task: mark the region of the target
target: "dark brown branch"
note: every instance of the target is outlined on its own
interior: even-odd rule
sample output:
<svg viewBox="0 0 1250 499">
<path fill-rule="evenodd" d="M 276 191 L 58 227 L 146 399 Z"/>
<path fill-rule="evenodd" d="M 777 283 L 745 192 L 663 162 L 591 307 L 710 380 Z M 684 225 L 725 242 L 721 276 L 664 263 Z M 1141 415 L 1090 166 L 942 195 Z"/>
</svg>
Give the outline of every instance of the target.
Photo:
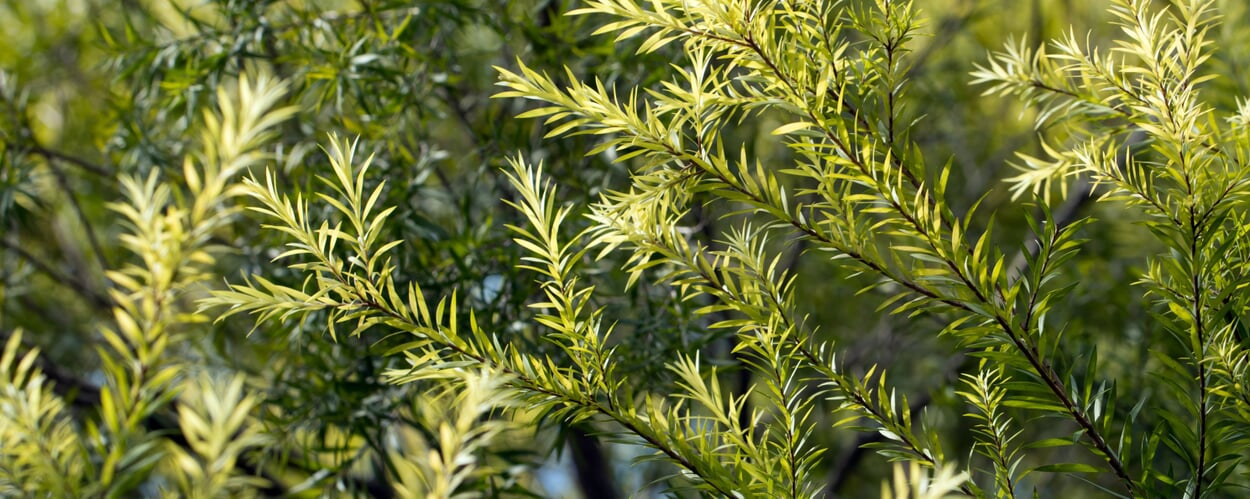
<svg viewBox="0 0 1250 499">
<path fill-rule="evenodd" d="M 1052 213 L 1052 221 L 1057 229 L 1061 230 L 1079 219 L 1082 211 L 1094 198 L 1090 181 L 1080 176 L 1070 189 L 1071 194 L 1065 199 L 1062 205 Z M 1008 276 L 1013 281 L 1028 272 L 1029 259 L 1035 256 L 1040 248 L 1040 241 L 1035 238 L 1030 238 L 1010 262 Z M 1128 161 L 1129 150 L 1133 147 L 1142 143 L 1146 138 L 1144 133 L 1139 130 L 1130 134 L 1125 143 L 1125 153 L 1116 158 L 1117 169 L 1123 169 Z"/>
<path fill-rule="evenodd" d="M 829 497 L 838 497 L 840 489 L 856 467 L 868 453 L 867 445 L 883 441 L 886 437 L 880 432 L 861 433 L 857 439 L 833 460 L 828 487 Z M 912 420 L 916 420 L 932 401 L 934 392 L 949 386 L 945 381 L 957 375 L 963 362 L 966 358 L 965 354 L 961 353 L 951 358 L 947 363 L 942 376 L 942 381 L 935 386 L 932 391 L 923 393 L 920 397 L 910 400 L 909 409 Z"/>
<path fill-rule="evenodd" d="M 1058 230 L 1062 230 L 1079 219 L 1083 209 L 1093 200 L 1092 187 L 1089 181 L 1082 178 L 1077 180 L 1072 188 L 1072 192 L 1058 209 L 1052 213 L 1052 220 L 1048 223 L 1053 223 Z M 1040 248 L 1040 241 L 1036 238 L 1030 237 L 1010 262 L 1008 276 L 1013 281 L 1028 272 L 1029 264 L 1029 259 L 1036 256 Z"/>
<path fill-rule="evenodd" d="M 83 229 L 101 270 L 106 271 L 112 267 L 100 243 L 95 229 L 88 219 L 80 203 L 63 171 L 50 164 L 54 179 L 69 201 L 71 208 Z"/>
<path fill-rule="evenodd" d="M 570 436 L 569 445 L 579 487 L 582 491 L 583 497 L 601 499 L 615 499 L 619 496 L 611 470 L 606 459 L 599 439 L 593 435 L 583 430 L 582 426 L 572 425 L 567 430 Z"/>
<path fill-rule="evenodd" d="M 920 73 L 922 68 L 931 61 L 932 54 L 947 46 L 955 39 L 955 35 L 964 32 L 965 28 L 981 11 L 978 7 L 977 2 L 963 2 L 963 11 L 957 15 L 944 16 L 938 24 L 935 32 L 931 35 L 932 41 L 914 55 L 908 58 L 917 61 L 907 71 L 906 79 L 910 80 L 916 75 Z"/>
<path fill-rule="evenodd" d="M 731 335 L 726 339 L 729 355 L 735 366 L 733 373 L 733 386 L 735 394 L 746 394 L 753 382 L 753 378 L 750 367 L 741 353 L 733 354 L 737 349 L 739 341 L 737 335 Z M 715 242 L 718 231 L 716 227 L 716 219 L 708 215 L 705 207 L 707 203 L 697 199 L 690 208 L 701 243 L 710 249 Z M 743 405 L 737 422 L 739 429 L 746 430 L 751 426 L 751 402 L 749 397 L 742 401 Z M 707 315 L 708 324 L 715 324 L 727 318 L 722 311 L 714 311 Z M 796 262 L 790 260 L 790 265 Z"/>
<path fill-rule="evenodd" d="M 36 257 L 27 250 L 5 238 L 0 238 L 0 246 L 12 252 L 27 262 L 36 270 L 45 275 L 58 285 L 69 289 L 95 307 L 101 309 L 110 309 L 113 305 L 112 299 L 93 290 L 91 286 L 79 277 L 66 274 L 56 269 L 49 264 Z"/>
<path fill-rule="evenodd" d="M 5 146 L 16 149 L 24 149 L 34 154 L 44 157 L 45 159 L 59 161 L 73 165 L 97 176 L 110 178 L 114 175 L 110 169 L 79 157 L 55 150 L 50 149 L 38 144 L 28 144 L 22 145 L 6 142 Z"/>
<path fill-rule="evenodd" d="M 63 369 L 57 364 L 52 362 L 44 355 L 38 355 L 36 359 L 36 366 L 47 378 L 53 382 L 51 387 L 54 393 L 70 402 L 76 410 L 94 410 L 99 406 L 100 400 L 99 389 L 73 373 Z M 0 344 L 7 343 L 12 336 L 11 332 L 0 329 Z M 36 347 L 24 338 L 21 346 L 28 351 Z"/>
<path fill-rule="evenodd" d="M 846 480 L 861 461 L 869 454 L 868 445 L 879 442 L 884 441 L 885 437 L 879 432 L 872 433 L 860 433 L 856 440 L 851 444 L 838 456 L 834 459 L 828 487 L 828 497 L 840 497 L 839 492 Z M 916 419 L 932 400 L 932 396 L 929 392 L 913 400 L 909 405 L 909 410 L 912 417 Z"/>
</svg>

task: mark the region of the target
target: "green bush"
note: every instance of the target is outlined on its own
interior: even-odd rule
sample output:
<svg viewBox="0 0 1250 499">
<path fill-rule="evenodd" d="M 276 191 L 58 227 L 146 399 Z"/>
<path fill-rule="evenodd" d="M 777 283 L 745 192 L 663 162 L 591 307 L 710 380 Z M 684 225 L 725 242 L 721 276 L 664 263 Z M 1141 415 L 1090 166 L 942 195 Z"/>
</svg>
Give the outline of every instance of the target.
<svg viewBox="0 0 1250 499">
<path fill-rule="evenodd" d="M 630 493 L 729 497 L 1102 495 L 1126 497 L 1233 497 L 1247 486 L 1250 404 L 1247 310 L 1250 106 L 1240 98 L 1244 9 L 1237 2 L 1118 0 L 1109 3 L 1108 31 L 1067 31 L 1042 46 L 1018 36 L 974 62 L 959 60 L 983 35 L 1001 39 L 1005 26 L 973 5 L 929 24 L 911 1 L 588 0 L 560 17 L 560 2 L 448 2 L 301 5 L 223 1 L 184 10 L 143 3 L 135 13 L 100 20 L 111 111 L 91 110 L 88 90 L 65 101 L 118 120 L 116 129 L 79 131 L 103 145 L 88 158 L 61 150 L 61 130 L 31 120 L 50 112 L 12 77 L 4 79 L 4 188 L 0 213 L 8 227 L 1 331 L 9 338 L 0 360 L 0 494 L 60 496 L 352 495 L 426 497 L 575 494 L 573 486 L 542 477 L 570 473 L 588 498 Z M 1050 32 L 1040 1 L 1031 2 L 1034 40 Z M 73 301 L 32 294 L 57 286 L 76 289 Z M 64 301 L 69 333 L 57 335 L 54 312 Z M 79 229 L 70 243 L 45 227 Z"/>
</svg>

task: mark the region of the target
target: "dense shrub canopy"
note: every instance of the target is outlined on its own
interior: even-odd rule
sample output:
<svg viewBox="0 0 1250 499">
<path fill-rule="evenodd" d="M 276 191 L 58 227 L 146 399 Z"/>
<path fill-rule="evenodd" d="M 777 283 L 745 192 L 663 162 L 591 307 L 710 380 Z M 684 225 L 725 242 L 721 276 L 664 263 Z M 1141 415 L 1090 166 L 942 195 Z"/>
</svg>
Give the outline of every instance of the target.
<svg viewBox="0 0 1250 499">
<path fill-rule="evenodd" d="M 1246 333 L 1250 255 L 1250 125 L 1247 8 L 1235 1 L 1031 0 L 1006 11 L 995 1 L 785 0 L 436 0 L 183 1 L 15 0 L 0 6 L 0 446 L 0 496 L 250 496 L 475 497 L 479 496 L 998 497 L 1033 496 L 1236 497 L 1250 485 L 1250 338 Z"/>
</svg>

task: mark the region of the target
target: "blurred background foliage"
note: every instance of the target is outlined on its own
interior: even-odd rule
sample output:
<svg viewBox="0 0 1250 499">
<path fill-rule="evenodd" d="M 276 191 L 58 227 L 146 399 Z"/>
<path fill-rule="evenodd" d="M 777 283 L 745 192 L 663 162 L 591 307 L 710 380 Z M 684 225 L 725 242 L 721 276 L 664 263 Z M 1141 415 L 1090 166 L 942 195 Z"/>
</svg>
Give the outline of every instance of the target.
<svg viewBox="0 0 1250 499">
<path fill-rule="evenodd" d="M 330 133 L 360 138 L 360 151 L 374 155 L 371 182 L 388 181 L 383 205 L 399 207 L 381 240 L 404 240 L 396 255 L 399 274 L 437 297 L 457 290 L 484 326 L 520 349 L 559 357 L 528 320 L 538 285 L 517 267 L 520 254 L 504 227 L 518 216 L 499 201 L 511 197 L 497 172 L 511 153 L 545 163 L 569 201 L 584 202 L 628 178 L 609 153 L 586 157 L 598 141 L 594 136 L 546 142 L 541 122 L 513 119 L 530 103 L 495 98 L 496 65 L 512 69 L 518 57 L 535 69 L 582 79 L 650 85 L 669 75 L 674 47 L 647 55 L 593 32 L 600 19 L 562 16 L 577 0 L 209 0 L 0 0 L 0 301 L 0 340 L 22 328 L 27 346 L 43 349 L 41 365 L 78 411 L 91 412 L 100 380 L 99 327 L 112 321 L 105 269 L 118 268 L 128 257 L 117 242 L 120 230 L 106 204 L 119 199 L 118 174 L 158 171 L 177 184 L 204 111 L 215 105 L 215 87 L 252 68 L 269 71 L 292 85 L 286 104 L 298 106 L 298 117 L 285 123 L 271 153 L 282 183 L 308 192 L 330 168 L 317 146 Z M 397 342 L 378 330 L 336 344 L 316 321 L 255 328 L 250 318 L 239 316 L 198 329 L 172 353 L 220 371 L 246 373 L 248 388 L 261 395 L 253 413 L 277 439 L 250 459 L 274 481 L 266 493 L 392 496 L 404 465 L 390 461 L 397 434 L 432 432 L 421 416 L 431 384 L 388 385 L 379 374 L 398 360 L 386 354 Z M 1074 30 L 1098 45 L 1110 35 L 1103 3 L 1066 0 L 927 0 L 916 3 L 929 22 L 915 45 L 906 106 L 920 123 L 915 137 L 931 161 L 950 159 L 952 205 L 963 211 L 979 201 L 980 228 L 996 217 L 1003 248 L 1024 244 L 1024 215 L 1001 180 L 1015 174 L 1016 152 L 1041 155 L 1039 136 L 1062 141 L 1063 129 L 1034 129 L 1030 114 L 1014 99 L 983 97 L 969 84 L 972 67 L 1008 39 L 1024 36 L 1029 44 Z M 969 363 L 953 344 L 932 334 L 943 328 L 930 315 L 913 320 L 870 312 L 885 296 L 856 296 L 869 279 L 840 270 L 798 244 L 788 244 L 804 312 L 844 349 L 847 364 L 862 371 L 875 362 L 892 371 L 893 382 L 910 393 L 913 410 L 952 432 L 965 409 L 955 394 L 957 374 Z M 1082 280 L 1052 323 L 1065 329 L 1066 352 L 1099 351 L 1105 365 L 1147 365 L 1159 334 L 1134 283 L 1156 246 L 1128 213 L 1075 194 L 1057 212 L 1062 217 L 1095 216 L 1073 278 Z M 642 449 L 603 441 L 594 426 L 550 423 L 540 432 L 509 433 L 485 452 L 500 470 L 490 488 L 549 496 L 615 497 L 648 490 L 673 471 L 655 463 L 631 464 Z M 617 325 L 618 354 L 645 390 L 664 395 L 673 381 L 657 360 L 696 350 L 719 365 L 736 365 L 725 333 L 711 333 L 669 289 L 641 284 L 626 291 L 619 263 L 601 261 L 583 277 L 596 285 Z M 301 277 L 269 263 L 282 243 L 250 217 L 239 217 L 211 240 L 218 249 L 217 275 L 233 281 L 254 274 L 297 287 Z M 830 431 L 818 437 L 835 451 L 825 456 L 831 492 L 852 497 L 874 493 L 889 471 L 883 459 L 859 448 L 874 436 Z M 1243 3 L 1219 1 L 1224 17 L 1214 71 L 1227 75 L 1212 90 L 1218 108 L 1235 109 L 1234 95 L 1246 95 L 1250 40 Z M 790 152 L 769 133 L 782 123 L 766 115 L 740 124 L 732 138 L 768 164 L 786 162 Z M 714 245 L 718 213 L 698 211 L 689 215 L 692 235 Z M 1116 374 L 1125 393 L 1149 393 L 1150 378 L 1142 371 Z M 1072 484 L 1051 484 L 1037 473 L 1030 478 L 1045 496 L 1058 495 Z M 753 383 L 743 370 L 726 373 L 739 390 Z M 957 451 L 966 455 L 970 439 L 954 434 Z M 204 290 L 185 291 L 188 308 Z"/>
</svg>

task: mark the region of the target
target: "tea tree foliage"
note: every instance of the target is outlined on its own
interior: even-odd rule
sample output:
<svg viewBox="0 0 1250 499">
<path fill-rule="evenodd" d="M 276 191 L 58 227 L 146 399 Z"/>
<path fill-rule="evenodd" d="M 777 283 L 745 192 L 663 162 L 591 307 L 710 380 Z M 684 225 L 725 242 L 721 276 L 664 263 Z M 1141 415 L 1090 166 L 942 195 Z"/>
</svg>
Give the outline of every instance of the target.
<svg viewBox="0 0 1250 499">
<path fill-rule="evenodd" d="M 713 295 L 754 321 L 719 324 L 738 328 L 743 341 L 788 346 L 756 365 L 780 373 L 802 366 L 817 370 L 832 393 L 810 392 L 807 396 L 844 398 L 844 406 L 889 432 L 890 453 L 941 468 L 947 465 L 939 444 L 919 437 L 909 418 L 898 419 L 884 394 L 890 392 L 883 374 L 874 390 L 839 373 L 830 346 L 813 343 L 802 319 L 788 312 L 787 277 L 771 275 L 767 257 L 744 265 L 736 283 L 717 279 L 742 258 L 725 255 L 708 265 L 697 262 L 705 248 L 689 248 L 674 230 L 690 199 L 683 192 L 706 191 L 764 217 L 757 231 L 748 226 L 725 241 L 732 249 L 791 233 L 901 289 L 886 303 L 894 312 L 931 313 L 952 316 L 944 331 L 998 364 L 1031 374 L 1034 387 L 1017 389 L 1016 401 L 1038 411 L 1060 413 L 1076 423 L 1092 451 L 1104 459 L 1131 494 L 1138 488 L 1115 449 L 1104 439 L 1105 424 L 1089 408 L 1101 394 L 1069 390 L 1067 378 L 1044 355 L 1055 340 L 1042 334 L 1039 318 L 1047 313 L 1057 290 L 1044 286 L 1075 251 L 1074 226 L 1036 223 L 1039 249 L 1020 278 L 1009 278 L 1006 258 L 990 244 L 990 231 L 968 238 L 968 223 L 943 203 L 948 175 L 929 175 L 918 151 L 907 142 L 908 124 L 899 107 L 908 44 L 917 24 L 910 3 L 795 5 L 780 2 L 749 9 L 725 4 L 662 4 L 655 11 L 604 1 L 576 13 L 604 12 L 625 18 L 602 28 L 626 37 L 652 30 L 643 50 L 682 39 L 692 67 L 662 91 L 648 92 L 653 101 L 639 103 L 636 92 L 620 103 L 600 85 L 574 84 L 564 90 L 536 71 L 504 72 L 505 96 L 529 97 L 553 104 L 522 116 L 549 116 L 548 124 L 562 123 L 549 134 L 560 135 L 581 126 L 599 134 L 617 134 L 601 146 L 621 148 L 623 157 L 643 157 L 629 191 L 605 196 L 593 210 L 609 249 L 625 243 L 637 249 L 634 272 L 665 263 L 676 270 L 660 277 L 688 289 L 683 272 L 693 272 Z M 745 154 L 727 154 L 718 134 L 723 122 L 772 109 L 790 114 L 795 119 L 772 132 L 786 137 L 798 160 L 793 167 L 769 168 Z M 780 337 L 764 335 L 749 324 L 785 327 Z M 781 407 L 803 403 L 798 394 L 780 394 Z M 783 187 L 781 175 L 807 181 L 794 188 Z M 761 314 L 741 306 L 763 297 Z M 858 31 L 861 42 L 841 36 L 842 29 Z"/>
<path fill-rule="evenodd" d="M 0 324 L 0 494 L 58 496 L 307 496 L 460 497 L 570 494 L 550 478 L 565 451 L 582 494 L 609 497 L 624 492 L 725 497 L 1107 495 L 1121 497 L 1229 497 L 1246 487 L 1250 401 L 1245 310 L 1248 109 L 1240 76 L 1244 10 L 1238 2 L 1113 0 L 1105 7 L 1111 32 L 1052 31 L 1042 19 L 972 61 L 940 55 L 967 42 L 983 10 L 940 2 L 857 0 L 452 2 L 211 2 L 201 6 L 141 2 L 118 23 L 101 9 L 99 49 L 111 54 L 100 70 L 137 91 L 102 86 L 115 105 L 106 112 L 80 104 L 88 117 L 109 114 L 120 126 L 87 134 L 105 145 L 86 156 L 63 151 L 54 128 L 30 120 L 47 112 L 20 79 L 39 78 L 30 60 L 0 81 L 5 109 L 1 216 L 9 228 Z M 91 328 L 53 335 L 47 299 L 32 296 L 13 276 L 35 276 L 39 285 L 78 290 L 66 310 Z M 1002 106 L 979 150 L 958 149 L 957 109 Z M 74 247 L 33 228 L 67 218 L 85 231 Z M 68 352 L 61 337 L 81 338 L 91 353 Z M 65 359 L 89 359 L 89 367 L 65 372 Z"/>
<path fill-rule="evenodd" d="M 148 265 L 122 244 L 116 214 L 103 206 L 111 200 L 130 205 L 119 188 L 124 177 L 131 192 L 164 196 L 185 209 L 188 189 L 205 183 L 203 175 L 182 167 L 185 158 L 224 150 L 215 137 L 198 140 L 208 118 L 242 75 L 269 74 L 282 81 L 281 107 L 299 110 L 267 137 L 261 163 L 283 167 L 277 174 L 284 182 L 332 174 L 327 159 L 316 150 L 328 130 L 357 136 L 373 153 L 376 167 L 406 181 L 390 185 L 381 203 L 394 207 L 405 223 L 389 225 L 384 236 L 413 242 L 403 253 L 406 280 L 419 280 L 437 293 L 476 285 L 475 303 L 492 304 L 491 324 L 515 323 L 530 292 L 528 283 L 512 279 L 515 252 L 504 246 L 493 206 L 499 198 L 490 151 L 529 144 L 529 129 L 494 117 L 513 114 L 507 103 L 487 99 L 495 77 L 489 63 L 511 60 L 511 49 L 551 59 L 572 48 L 593 52 L 598 45 L 565 43 L 583 29 L 555 14 L 544 24 L 528 20 L 549 10 L 544 3 L 441 2 L 436 4 L 325 2 L 220 2 L 202 3 L 136 2 L 121 10 L 111 2 L 68 1 L 0 3 L 6 27 L 18 25 L 12 47 L 32 47 L 32 52 L 4 50 L 0 162 L 3 259 L 0 330 L 6 343 L 16 330 L 24 330 L 16 358 L 39 346 L 35 364 L 67 406 L 70 428 L 81 430 L 99 421 L 102 329 L 115 323 L 109 269 Z M 265 495 L 344 493 L 395 494 L 400 471 L 393 442 L 413 442 L 441 419 L 407 415 L 436 381 L 395 388 L 379 376 L 399 359 L 383 354 L 393 345 L 335 341 L 319 331 L 320 320 L 258 329 L 249 319 L 217 323 L 192 313 L 207 287 L 218 287 L 225 277 L 258 274 L 275 283 L 298 283 L 304 276 L 261 269 L 283 241 L 246 218 L 236 194 L 238 171 L 220 177 L 230 194 L 198 197 L 199 208 L 227 209 L 228 214 L 181 227 L 205 238 L 193 266 L 165 266 L 162 272 L 203 272 L 168 288 L 176 305 L 178 335 L 161 346 L 160 366 L 177 370 L 175 386 L 208 370 L 219 387 L 197 393 L 224 393 L 234 375 L 243 376 L 250 403 L 235 404 L 252 419 L 238 429 L 261 426 L 265 445 L 240 449 L 245 476 L 265 478 L 246 487 Z M 179 452 L 193 452 L 200 427 L 182 429 L 182 405 L 160 402 L 133 418 L 151 437 L 145 459 L 163 463 Z M 152 495 L 183 482 L 168 468 L 128 475 L 118 493 Z M 477 467 L 493 479 L 535 459 L 515 445 L 496 444 L 488 450 L 502 458 Z M 603 163 L 579 173 L 576 180 L 588 189 L 603 181 Z M 542 150 L 550 158 L 568 157 L 577 143 Z M 606 74 L 632 67 L 638 60 L 622 56 Z M 165 396 L 178 392 L 132 389 L 140 395 Z M 146 217 L 165 217 L 166 209 L 137 210 Z M 573 441 L 594 440 L 583 431 Z M 182 239 L 161 236 L 162 245 Z M 168 250 L 154 245 L 143 254 Z"/>
<path fill-rule="evenodd" d="M 184 160 L 185 190 L 177 196 L 155 171 L 144 178 L 124 176 L 119 180 L 128 202 L 113 205 L 127 230 L 119 239 L 139 260 L 109 274 L 115 326 L 105 326 L 101 332 L 103 343 L 98 349 L 105 381 L 99 392 L 99 421 L 87 420 L 80 436 L 71 429 L 64 401 L 47 387 L 45 375 L 33 366 L 38 351 L 31 351 L 14 366 L 22 333 L 12 335 L 0 364 L 4 389 L 4 464 L 0 468 L 0 486 L 13 495 L 119 496 L 143 482 L 169 453 L 174 459 L 169 465 L 181 495 L 209 496 L 252 493 L 261 479 L 240 474 L 235 465 L 242 455 L 257 448 L 267 440 L 247 414 L 257 401 L 243 393 L 241 376 L 219 385 L 202 373 L 200 377 L 179 375 L 194 367 L 166 353 L 185 334 L 184 327 L 207 319 L 183 309 L 178 293 L 211 275 L 202 270 L 214 259 L 204 248 L 212 232 L 225 223 L 233 210 L 222 206 L 238 193 L 232 178 L 265 156 L 258 150 L 273 134 L 272 129 L 292 114 L 291 108 L 274 108 L 283 93 L 283 86 L 266 76 L 253 83 L 243 77 L 237 84 L 237 98 L 221 89 L 219 111 L 205 115 L 203 155 Z M 169 450 L 169 442 L 143 424 L 146 419 L 173 403 L 178 405 L 179 423 L 189 448 Z"/>
<path fill-rule="evenodd" d="M 633 274 L 663 264 L 672 268 L 658 278 L 713 295 L 749 320 L 734 324 L 741 335 L 765 324 L 803 324 L 786 313 L 785 277 L 755 270 L 743 276 L 783 287 L 757 290 L 717 279 L 735 260 L 723 257 L 703 266 L 696 259 L 707 249 L 693 248 L 674 229 L 689 205 L 688 192 L 706 191 L 763 219 L 760 230 L 731 233 L 724 243 L 731 248 L 760 244 L 775 233 L 793 234 L 898 288 L 886 306 L 894 313 L 927 313 L 951 317 L 944 331 L 996 369 L 970 379 L 967 397 L 984 423 L 979 447 L 992 461 L 997 489 L 1011 495 L 1018 470 L 1008 421 L 996 414 L 1008 396 L 1014 406 L 1071 419 L 1078 429 L 1074 442 L 1089 447 L 1128 495 L 1170 486 L 1194 495 L 1219 492 L 1242 458 L 1235 450 L 1246 421 L 1223 393 L 1238 381 L 1213 374 L 1216 358 L 1245 358 L 1234 335 L 1241 266 L 1239 254 L 1244 176 L 1234 135 L 1242 120 L 1237 113 L 1223 127 L 1198 98 L 1198 85 L 1214 76 L 1198 72 L 1208 58 L 1206 34 L 1215 19 L 1211 2 L 1191 2 L 1156 12 L 1147 2 L 1117 2 L 1111 9 L 1125 36 L 1107 56 L 1083 47 L 1074 34 L 1055 43 L 1056 56 L 1011 46 L 974 75 L 994 92 L 1019 92 L 1040 108 L 1039 126 L 1063 116 L 1072 148 L 1048 163 L 1024 155 L 1026 172 L 1015 181 L 1039 192 L 1079 171 L 1091 172 L 1098 185 L 1111 184 L 1102 200 L 1126 202 L 1151 216 L 1145 224 L 1172 252 L 1152 262 L 1140 283 L 1167 308 L 1158 319 L 1191 350 L 1183 359 L 1169 359 L 1162 375 L 1177 389 L 1168 394 L 1191 418 L 1164 417 L 1165 434 L 1135 436 L 1104 407 L 1116 405 L 1114 388 L 1080 380 L 1050 357 L 1060 346 L 1042 322 L 1062 289 L 1047 285 L 1078 249 L 1077 223 L 1061 227 L 1051 219 L 1031 222 L 1039 246 L 1017 277 L 990 241 L 992 227 L 971 237 L 967 217 L 957 217 L 944 202 L 949 168 L 931 174 L 907 134 L 911 125 L 897 102 L 904 93 L 907 47 L 917 22 L 908 2 L 742 5 L 678 2 L 653 4 L 651 10 L 626 2 L 593 2 L 579 13 L 605 13 L 621 18 L 600 28 L 624 38 L 647 35 L 644 52 L 679 40 L 690 57 L 674 82 L 640 100 L 636 91 L 622 100 L 599 85 L 578 84 L 560 88 L 548 77 L 523 67 L 521 75 L 504 70 L 505 96 L 530 98 L 550 103 L 522 116 L 546 116 L 553 136 L 582 132 L 610 135 L 600 148 L 619 148 L 622 157 L 640 157 L 629 191 L 605 195 L 592 211 L 608 250 L 625 243 L 635 248 Z M 762 112 L 777 109 L 793 119 L 774 130 L 796 153 L 796 165 L 770 168 L 742 154 L 727 154 L 718 134 L 724 123 Z M 940 467 L 942 455 L 910 435 L 910 421 L 895 432 L 886 421 L 877 421 L 899 445 L 897 451 Z M 1189 464 L 1189 476 L 1179 480 L 1159 473 L 1152 458 L 1162 442 Z M 1116 161 L 1116 149 L 1133 133 L 1145 134 L 1150 155 Z M 769 314 L 754 314 L 732 297 L 735 290 L 772 299 Z M 792 352 L 794 365 L 837 366 L 804 350 L 810 340 L 800 335 Z M 838 395 L 869 419 L 884 419 L 850 389 Z M 1131 470 L 1124 444 L 1141 445 L 1141 476 Z M 1034 468 L 1049 471 L 1103 471 L 1076 464 Z M 775 356 L 760 369 L 777 370 L 787 363 Z M 788 337 L 763 339 L 757 330 L 754 338 L 775 345 L 788 343 Z M 1097 376 L 1096 355 L 1083 375 Z M 1000 369 L 1022 373 L 1010 384 Z M 687 271 L 710 289 L 691 286 Z M 781 404 L 803 403 L 791 394 Z M 788 189 L 781 176 L 799 180 Z"/>
</svg>

